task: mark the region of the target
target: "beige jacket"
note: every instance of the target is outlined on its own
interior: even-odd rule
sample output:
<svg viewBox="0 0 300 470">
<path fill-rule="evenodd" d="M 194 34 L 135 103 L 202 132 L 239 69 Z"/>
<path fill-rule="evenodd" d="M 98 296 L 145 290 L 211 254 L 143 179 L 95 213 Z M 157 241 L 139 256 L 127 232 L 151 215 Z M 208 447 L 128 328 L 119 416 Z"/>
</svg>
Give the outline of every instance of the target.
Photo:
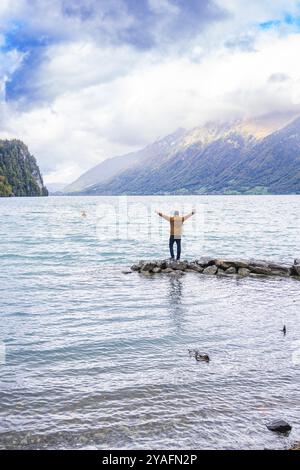
<svg viewBox="0 0 300 470">
<path fill-rule="evenodd" d="M 192 212 L 184 216 L 168 216 L 160 212 L 159 211 L 158 215 L 166 220 L 170 222 L 170 236 L 174 236 L 174 238 L 181 238 L 183 226 L 183 223 L 195 213 L 193 212 Z"/>
</svg>

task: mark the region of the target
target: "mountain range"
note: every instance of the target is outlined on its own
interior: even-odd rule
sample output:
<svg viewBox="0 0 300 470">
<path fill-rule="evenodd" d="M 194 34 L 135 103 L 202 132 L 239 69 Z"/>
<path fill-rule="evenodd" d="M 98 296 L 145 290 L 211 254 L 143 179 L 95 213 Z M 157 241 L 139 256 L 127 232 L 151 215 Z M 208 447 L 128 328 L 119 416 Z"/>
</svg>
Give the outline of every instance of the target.
<svg viewBox="0 0 300 470">
<path fill-rule="evenodd" d="M 106 160 L 87 172 L 64 190 L 65 194 L 112 195 L 127 194 L 131 195 L 156 194 L 300 194 L 300 116 L 281 127 L 273 129 L 257 121 L 238 121 L 222 124 L 210 123 L 189 131 L 180 128 L 174 133 L 151 144 L 139 151 Z"/>
</svg>

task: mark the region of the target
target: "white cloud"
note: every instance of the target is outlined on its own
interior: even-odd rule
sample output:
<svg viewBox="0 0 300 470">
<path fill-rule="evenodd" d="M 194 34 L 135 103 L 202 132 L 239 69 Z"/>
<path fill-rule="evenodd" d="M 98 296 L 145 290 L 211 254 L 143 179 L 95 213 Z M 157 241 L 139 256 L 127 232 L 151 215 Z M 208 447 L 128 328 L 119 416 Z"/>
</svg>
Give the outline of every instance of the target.
<svg viewBox="0 0 300 470">
<path fill-rule="evenodd" d="M 99 46 L 94 42 L 90 42 L 77 42 L 61 43 L 57 45 L 50 46 L 47 50 L 42 63 L 37 71 L 33 73 L 33 87 L 38 87 L 40 95 L 46 100 L 67 93 L 83 90 L 91 86 L 112 81 L 116 78 L 128 74 L 135 65 L 137 54 L 132 51 L 128 46 L 123 46 L 114 48 L 106 46 Z"/>
<path fill-rule="evenodd" d="M 220 7 L 224 8 L 230 12 L 232 16 L 231 21 L 234 20 L 241 26 L 245 24 L 258 23 L 276 19 L 281 19 L 286 13 L 295 14 L 299 13 L 299 5 L 297 1 L 293 0 L 251 0 L 250 2 L 247 0 L 216 0 L 216 2 Z"/>
</svg>

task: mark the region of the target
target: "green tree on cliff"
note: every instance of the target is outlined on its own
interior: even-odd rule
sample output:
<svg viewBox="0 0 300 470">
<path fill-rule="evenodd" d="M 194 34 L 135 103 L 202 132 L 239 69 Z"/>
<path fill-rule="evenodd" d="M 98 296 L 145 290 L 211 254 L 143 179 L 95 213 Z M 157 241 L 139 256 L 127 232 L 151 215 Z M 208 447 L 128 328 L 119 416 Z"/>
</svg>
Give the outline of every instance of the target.
<svg viewBox="0 0 300 470">
<path fill-rule="evenodd" d="M 29 152 L 28 149 L 24 143 L 18 140 L 0 140 L 0 174 L 2 178 L 0 182 L 0 196 L 8 196 L 12 195 L 19 196 L 47 196 L 48 192 L 44 184 L 39 168 L 35 159 Z"/>
<path fill-rule="evenodd" d="M 0 197 L 7 197 L 12 195 L 12 188 L 8 183 L 6 177 L 2 175 L 0 175 Z"/>
</svg>

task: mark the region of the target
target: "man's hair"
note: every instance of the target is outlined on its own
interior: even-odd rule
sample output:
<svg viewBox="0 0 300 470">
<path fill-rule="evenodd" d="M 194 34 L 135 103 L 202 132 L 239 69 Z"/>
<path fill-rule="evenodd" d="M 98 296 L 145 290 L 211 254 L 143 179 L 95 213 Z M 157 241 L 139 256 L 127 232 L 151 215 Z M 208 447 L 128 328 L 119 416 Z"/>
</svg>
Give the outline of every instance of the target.
<svg viewBox="0 0 300 470">
<path fill-rule="evenodd" d="M 178 216 L 179 215 L 179 211 L 177 210 L 174 211 L 174 216 Z"/>
</svg>

